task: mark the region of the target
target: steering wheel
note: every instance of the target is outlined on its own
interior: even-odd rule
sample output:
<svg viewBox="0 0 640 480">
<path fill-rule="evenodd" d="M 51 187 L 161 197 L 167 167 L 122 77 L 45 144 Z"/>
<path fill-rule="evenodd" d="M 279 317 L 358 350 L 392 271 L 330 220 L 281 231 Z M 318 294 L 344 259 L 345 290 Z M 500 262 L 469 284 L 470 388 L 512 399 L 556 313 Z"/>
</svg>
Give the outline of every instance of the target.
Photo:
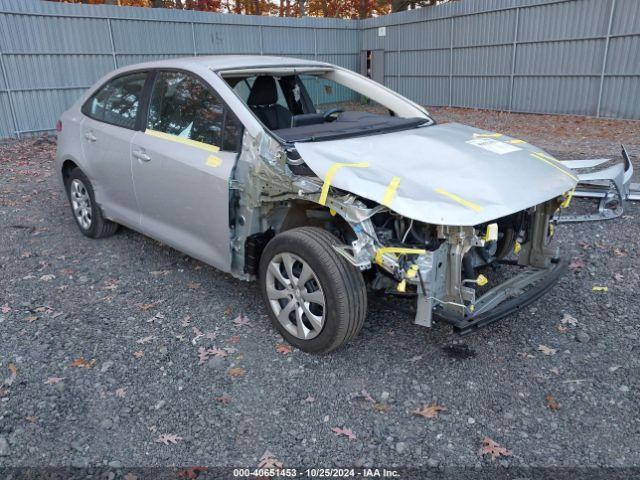
<svg viewBox="0 0 640 480">
<path fill-rule="evenodd" d="M 338 108 L 333 108 L 328 110 L 323 113 L 323 120 L 327 122 L 330 122 L 335 121 L 337 117 L 333 118 L 331 117 L 334 115 L 345 112 L 344 111 L 344 109 Z"/>
</svg>

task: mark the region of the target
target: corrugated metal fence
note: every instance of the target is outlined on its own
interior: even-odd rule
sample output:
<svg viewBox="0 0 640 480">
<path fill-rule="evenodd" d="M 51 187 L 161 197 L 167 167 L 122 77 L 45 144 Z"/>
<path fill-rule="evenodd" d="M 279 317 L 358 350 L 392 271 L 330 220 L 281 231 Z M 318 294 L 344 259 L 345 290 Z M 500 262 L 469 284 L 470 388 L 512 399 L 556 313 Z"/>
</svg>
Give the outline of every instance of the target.
<svg viewBox="0 0 640 480">
<path fill-rule="evenodd" d="M 19 135 L 51 130 L 60 114 L 101 76 L 118 67 L 155 59 L 195 55 L 226 54 L 274 54 L 330 62 L 358 71 L 359 59 L 359 25 L 356 21 L 308 18 L 257 17 L 171 10 L 64 4 L 31 0 L 0 0 L 0 136 Z"/>
<path fill-rule="evenodd" d="M 362 50 L 374 50 L 373 61 L 378 48 L 384 63 L 384 81 L 386 85 L 422 104 L 494 109 L 527 112 L 570 114 L 640 119 L 640 0 L 464 0 L 432 8 L 424 9 L 362 21 Z"/>
<path fill-rule="evenodd" d="M 385 84 L 420 103 L 550 113 L 569 113 L 624 118 L 640 118 L 640 0 L 469 0 L 362 21 L 304 18 L 255 17 L 153 9 L 61 4 L 34 0 L 0 0 L 0 137 L 51 130 L 59 114 L 101 75 L 119 66 L 160 58 L 221 53 L 244 54 L 274 54 L 326 61 L 358 71 L 365 65 L 366 52 L 371 50 L 372 72 L 380 72 Z"/>
</svg>

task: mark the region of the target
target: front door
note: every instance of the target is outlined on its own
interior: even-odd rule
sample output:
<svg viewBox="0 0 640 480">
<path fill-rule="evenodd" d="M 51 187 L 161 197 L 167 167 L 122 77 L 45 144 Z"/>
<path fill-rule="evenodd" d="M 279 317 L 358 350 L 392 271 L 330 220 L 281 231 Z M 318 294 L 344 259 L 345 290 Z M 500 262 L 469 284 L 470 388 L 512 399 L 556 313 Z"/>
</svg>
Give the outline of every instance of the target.
<svg viewBox="0 0 640 480">
<path fill-rule="evenodd" d="M 132 143 L 132 174 L 141 214 L 141 228 L 143 232 L 188 254 L 226 271 L 230 270 L 231 256 L 229 213 L 229 181 L 237 156 L 239 145 L 240 124 L 222 103 L 209 86 L 193 75 L 182 71 L 162 71 L 157 73 L 150 99 L 147 129 L 135 136 Z"/>
</svg>

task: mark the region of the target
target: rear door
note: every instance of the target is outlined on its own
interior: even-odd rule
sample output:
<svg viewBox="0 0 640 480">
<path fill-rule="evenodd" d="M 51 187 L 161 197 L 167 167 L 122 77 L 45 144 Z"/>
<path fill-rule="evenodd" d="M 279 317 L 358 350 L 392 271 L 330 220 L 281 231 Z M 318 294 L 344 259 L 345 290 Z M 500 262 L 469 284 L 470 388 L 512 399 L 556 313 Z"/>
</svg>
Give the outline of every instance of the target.
<svg viewBox="0 0 640 480">
<path fill-rule="evenodd" d="M 85 162 L 83 167 L 94 187 L 96 199 L 107 217 L 134 228 L 138 228 L 139 218 L 138 207 L 133 187 L 131 171 L 131 142 L 136 133 L 138 118 L 141 111 L 142 95 L 149 72 L 136 72 L 112 79 L 96 92 L 82 107 L 84 117 L 81 128 L 81 140 Z"/>
<path fill-rule="evenodd" d="M 137 134 L 132 143 L 132 174 L 141 213 L 141 228 L 147 234 L 180 250 L 226 271 L 230 268 L 231 256 L 229 214 L 229 181 L 235 164 L 240 143 L 241 126 L 236 118 L 224 105 L 209 85 L 191 73 L 180 71 L 158 71 L 156 75 L 149 102 L 148 120 L 145 131 Z"/>
</svg>

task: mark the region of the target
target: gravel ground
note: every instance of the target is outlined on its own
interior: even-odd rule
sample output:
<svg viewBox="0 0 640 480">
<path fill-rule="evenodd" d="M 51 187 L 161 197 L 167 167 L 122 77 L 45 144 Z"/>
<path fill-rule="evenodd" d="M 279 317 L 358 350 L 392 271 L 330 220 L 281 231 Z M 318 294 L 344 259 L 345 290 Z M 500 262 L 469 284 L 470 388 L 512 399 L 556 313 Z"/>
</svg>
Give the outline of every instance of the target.
<svg viewBox="0 0 640 480">
<path fill-rule="evenodd" d="M 0 466 L 98 466 L 124 475 L 129 467 L 206 465 L 257 466 L 266 450 L 287 467 L 526 467 L 640 467 L 639 375 L 640 333 L 639 205 L 630 205 L 624 217 L 605 223 L 559 226 L 556 234 L 566 257 L 572 259 L 572 269 L 551 293 L 519 313 L 468 337 L 459 337 L 441 323 L 430 329 L 414 326 L 402 300 L 371 304 L 363 332 L 348 346 L 322 358 L 277 347 L 283 341 L 270 326 L 255 284 L 246 284 L 126 228 L 113 237 L 96 242 L 80 235 L 52 170 L 53 145 L 45 139 L 0 142 L 0 382 L 6 377 L 0 391 Z M 444 109 L 438 109 L 435 116 L 517 134 L 559 155 L 618 155 L 619 140 L 639 141 L 640 123 L 591 120 Z M 492 459 L 477 452 L 487 436 L 513 453 Z M 612 138 L 573 138 L 577 123 L 589 132 L 615 132 Z M 224 349 L 226 356 L 199 362 L 199 347 Z M 444 408 L 433 418 L 424 418 L 411 412 L 433 403 Z M 355 438 L 336 435 L 334 427 L 351 429 Z M 156 441 L 166 434 L 179 436 L 175 444 Z M 593 286 L 608 286 L 608 291 L 593 291 Z M 240 314 L 249 320 L 233 322 Z"/>
</svg>

